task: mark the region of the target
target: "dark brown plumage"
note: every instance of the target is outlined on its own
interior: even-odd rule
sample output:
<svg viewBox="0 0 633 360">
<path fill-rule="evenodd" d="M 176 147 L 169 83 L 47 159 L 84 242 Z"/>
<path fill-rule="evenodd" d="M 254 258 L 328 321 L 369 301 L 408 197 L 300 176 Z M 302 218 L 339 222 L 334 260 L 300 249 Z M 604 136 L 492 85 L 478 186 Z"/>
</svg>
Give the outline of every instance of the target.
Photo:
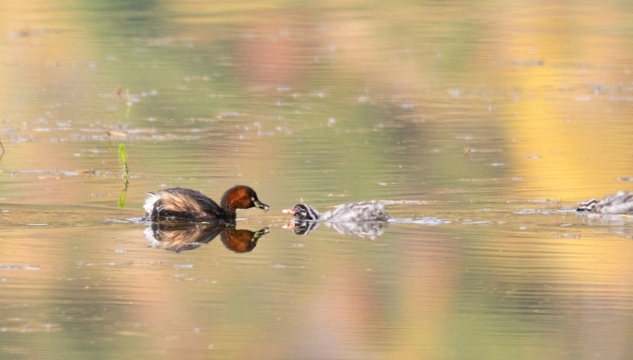
<svg viewBox="0 0 633 360">
<path fill-rule="evenodd" d="M 235 223 L 237 209 L 245 209 L 256 207 L 267 211 L 269 206 L 261 202 L 252 188 L 242 185 L 236 185 L 225 192 L 219 205 L 213 200 L 196 190 L 177 188 L 172 188 L 150 193 L 144 205 L 146 213 L 144 219 L 154 222 L 166 220 L 181 220 L 226 223 Z"/>
</svg>

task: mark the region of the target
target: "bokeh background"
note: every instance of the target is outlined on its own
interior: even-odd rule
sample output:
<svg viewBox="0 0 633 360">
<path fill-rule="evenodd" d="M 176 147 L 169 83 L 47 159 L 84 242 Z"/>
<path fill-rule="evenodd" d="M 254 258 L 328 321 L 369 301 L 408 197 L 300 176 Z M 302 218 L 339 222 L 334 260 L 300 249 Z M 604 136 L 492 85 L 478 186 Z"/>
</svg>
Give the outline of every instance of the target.
<svg viewBox="0 0 633 360">
<path fill-rule="evenodd" d="M 578 201 L 629 188 L 633 177 L 633 4 L 626 1 L 390 1 L 146 1 L 30 0 L 0 2 L 0 139 L 5 150 L 0 162 L 0 353 L 3 358 L 44 358 L 401 359 L 619 359 L 633 353 L 632 222 L 627 216 L 604 218 L 573 213 Z M 125 219 L 141 215 L 145 192 L 176 186 L 199 189 L 215 199 L 236 183 L 251 185 L 272 211 L 242 210 L 237 228 L 270 230 L 250 253 L 233 253 L 218 239 L 190 251 L 175 252 L 154 247 L 144 236 L 145 226 Z M 374 199 L 387 200 L 394 222 L 374 240 L 349 236 L 323 226 L 304 237 L 282 228 L 288 219 L 280 211 L 302 200 L 324 211 L 343 202 Z M 127 187 L 117 152 L 120 143 L 126 146 L 130 179 Z"/>
</svg>

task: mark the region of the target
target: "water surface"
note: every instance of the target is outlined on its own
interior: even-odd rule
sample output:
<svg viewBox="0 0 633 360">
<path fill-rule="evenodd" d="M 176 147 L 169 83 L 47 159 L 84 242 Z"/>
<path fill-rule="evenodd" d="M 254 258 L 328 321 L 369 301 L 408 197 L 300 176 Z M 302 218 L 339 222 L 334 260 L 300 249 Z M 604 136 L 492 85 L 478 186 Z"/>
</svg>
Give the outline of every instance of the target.
<svg viewBox="0 0 633 360">
<path fill-rule="evenodd" d="M 575 214 L 576 202 L 630 187 L 633 152 L 630 121 L 633 99 L 633 7 L 623 2 L 518 5 L 510 2 L 388 3 L 339 2 L 318 4 L 273 2 L 215 3 L 192 1 L 114 2 L 99 4 L 87 1 L 67 0 L 1 4 L 0 14 L 0 139 L 6 151 L 0 161 L 0 352 L 3 358 L 157 358 L 446 359 L 625 358 L 631 352 L 633 219 L 628 216 L 599 217 Z M 176 186 L 198 189 L 216 199 L 234 184 L 250 184 L 272 211 L 241 210 L 236 230 L 243 236 L 268 229 L 253 245 L 226 234 L 189 248 L 166 249 L 148 240 L 146 226 L 125 219 L 141 216 L 145 192 Z M 324 225 L 302 237 L 283 227 L 289 219 L 280 211 L 304 200 L 322 211 L 345 202 L 373 199 L 390 201 L 386 208 L 394 219 L 375 239 L 348 236 Z M 126 146 L 130 179 L 127 190 L 118 154 L 119 143 Z"/>
</svg>

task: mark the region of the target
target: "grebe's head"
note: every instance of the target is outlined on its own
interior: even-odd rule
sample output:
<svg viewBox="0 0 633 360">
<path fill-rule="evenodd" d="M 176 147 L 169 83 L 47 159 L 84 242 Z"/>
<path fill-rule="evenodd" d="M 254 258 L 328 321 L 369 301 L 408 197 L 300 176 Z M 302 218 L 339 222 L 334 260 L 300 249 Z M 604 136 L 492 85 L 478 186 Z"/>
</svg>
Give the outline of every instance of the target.
<svg viewBox="0 0 633 360">
<path fill-rule="evenodd" d="M 257 244 L 257 241 L 262 237 L 270 232 L 269 228 L 267 227 L 255 232 L 245 229 L 236 229 L 232 226 L 228 226 L 221 234 L 221 240 L 227 248 L 237 253 L 243 253 L 252 251 Z"/>
<path fill-rule="evenodd" d="M 596 199 L 591 199 L 583 203 L 580 203 L 577 209 L 577 211 L 582 212 L 594 212 L 596 208 L 596 206 L 598 202 Z"/>
<path fill-rule="evenodd" d="M 268 211 L 270 207 L 259 200 L 255 191 L 250 187 L 243 185 L 236 185 L 225 192 L 220 203 L 222 208 L 234 211 L 236 209 L 246 209 L 256 207 Z"/>
<path fill-rule="evenodd" d="M 284 213 L 292 215 L 298 219 L 302 220 L 311 221 L 316 221 L 319 219 L 319 215 L 318 211 L 309 205 L 305 204 L 296 204 L 293 208 L 289 209 L 282 210 Z"/>
</svg>

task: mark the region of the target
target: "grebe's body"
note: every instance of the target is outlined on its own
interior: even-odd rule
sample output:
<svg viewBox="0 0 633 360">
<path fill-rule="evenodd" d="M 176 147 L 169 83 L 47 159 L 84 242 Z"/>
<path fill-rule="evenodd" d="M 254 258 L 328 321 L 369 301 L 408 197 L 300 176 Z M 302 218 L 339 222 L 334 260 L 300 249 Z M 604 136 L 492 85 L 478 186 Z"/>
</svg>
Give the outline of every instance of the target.
<svg viewBox="0 0 633 360">
<path fill-rule="evenodd" d="M 306 204 L 297 204 L 291 209 L 282 210 L 283 212 L 292 215 L 298 219 L 307 221 L 336 222 L 340 223 L 347 222 L 384 221 L 390 220 L 390 216 L 384 211 L 384 206 L 381 202 L 375 201 L 363 201 L 339 205 L 331 210 L 321 214 L 311 206 Z"/>
<path fill-rule="evenodd" d="M 607 196 L 601 200 L 591 199 L 578 205 L 577 211 L 582 212 L 588 212 L 602 214 L 633 214 L 633 195 L 627 191 L 621 191 Z"/>
<path fill-rule="evenodd" d="M 212 222 L 231 224 L 236 221 L 236 209 L 245 209 L 256 207 L 267 211 L 269 206 L 261 202 L 252 188 L 242 185 L 237 185 L 225 192 L 219 205 L 213 200 L 196 190 L 177 188 L 172 188 L 150 193 L 143 207 L 146 212 L 144 219 L 154 222 L 166 220 L 178 220 Z"/>
</svg>

